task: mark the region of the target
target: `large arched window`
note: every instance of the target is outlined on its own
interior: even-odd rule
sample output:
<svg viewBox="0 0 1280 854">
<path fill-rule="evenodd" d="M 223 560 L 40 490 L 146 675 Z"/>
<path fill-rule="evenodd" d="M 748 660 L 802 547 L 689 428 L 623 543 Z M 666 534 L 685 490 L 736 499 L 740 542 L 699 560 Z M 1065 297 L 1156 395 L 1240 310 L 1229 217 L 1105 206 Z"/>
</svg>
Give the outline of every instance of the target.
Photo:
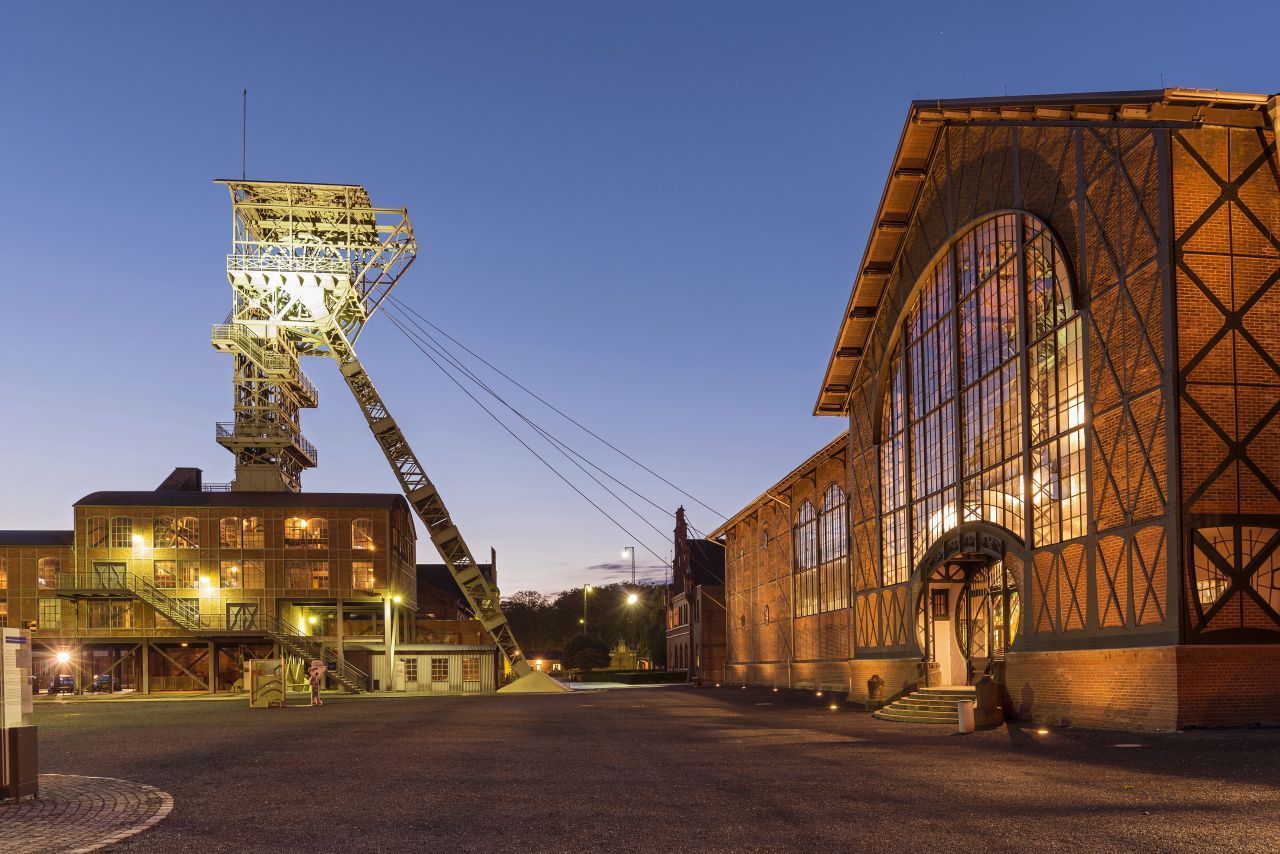
<svg viewBox="0 0 1280 854">
<path fill-rule="evenodd" d="M 846 504 L 846 495 L 839 485 L 833 483 L 826 490 L 820 517 L 819 531 L 821 564 L 819 578 L 820 607 L 823 612 L 848 607 L 848 548 Z"/>
<path fill-rule="evenodd" d="M 818 528 L 817 515 L 811 503 L 804 500 L 797 511 L 795 533 L 794 600 L 794 616 L 805 616 L 817 613 L 819 604 L 818 591 Z"/>
<path fill-rule="evenodd" d="M 1085 534 L 1084 409 L 1082 332 L 1061 252 L 1042 222 L 1023 214 L 1005 213 L 981 221 L 956 240 L 925 275 L 917 299 L 904 317 L 898 341 L 891 354 L 881 414 L 882 572 L 884 585 L 906 581 L 911 569 L 933 543 L 961 522 L 985 520 L 1038 547 Z M 1028 491 L 1032 513 L 1027 517 Z"/>
</svg>

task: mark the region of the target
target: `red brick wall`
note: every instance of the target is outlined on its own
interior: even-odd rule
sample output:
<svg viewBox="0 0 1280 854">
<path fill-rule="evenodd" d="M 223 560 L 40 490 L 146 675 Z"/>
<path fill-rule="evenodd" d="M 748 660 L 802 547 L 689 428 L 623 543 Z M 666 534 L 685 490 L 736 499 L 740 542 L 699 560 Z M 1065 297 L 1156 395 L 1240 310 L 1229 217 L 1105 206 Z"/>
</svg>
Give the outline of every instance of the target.
<svg viewBox="0 0 1280 854">
<path fill-rule="evenodd" d="M 1067 725 L 1108 729 L 1166 730 L 1174 729 L 1178 722 L 1176 647 L 1089 650 L 1007 654 L 1005 668 L 1005 684 L 1011 708 L 1006 710 L 1016 718 L 1059 726 Z"/>
<path fill-rule="evenodd" d="M 1264 645 L 1205 646 L 1182 646 L 1177 648 L 1178 675 L 1178 726 L 1221 725 L 1280 724 L 1280 646 Z"/>
</svg>

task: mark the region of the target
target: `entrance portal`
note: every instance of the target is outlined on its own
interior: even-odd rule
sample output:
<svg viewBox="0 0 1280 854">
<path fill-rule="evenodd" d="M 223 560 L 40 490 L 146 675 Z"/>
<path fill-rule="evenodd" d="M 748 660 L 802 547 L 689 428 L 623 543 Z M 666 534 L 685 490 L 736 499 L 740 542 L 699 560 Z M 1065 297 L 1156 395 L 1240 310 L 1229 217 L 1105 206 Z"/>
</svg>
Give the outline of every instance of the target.
<svg viewBox="0 0 1280 854">
<path fill-rule="evenodd" d="M 974 684 L 982 675 L 993 672 L 995 662 L 1003 660 L 1005 652 L 1016 636 L 1020 614 L 1020 600 L 1015 578 L 1005 570 L 1003 561 L 984 557 L 957 556 L 932 571 L 926 579 L 917 610 L 917 633 L 931 674 L 936 674 L 937 686 Z"/>
</svg>

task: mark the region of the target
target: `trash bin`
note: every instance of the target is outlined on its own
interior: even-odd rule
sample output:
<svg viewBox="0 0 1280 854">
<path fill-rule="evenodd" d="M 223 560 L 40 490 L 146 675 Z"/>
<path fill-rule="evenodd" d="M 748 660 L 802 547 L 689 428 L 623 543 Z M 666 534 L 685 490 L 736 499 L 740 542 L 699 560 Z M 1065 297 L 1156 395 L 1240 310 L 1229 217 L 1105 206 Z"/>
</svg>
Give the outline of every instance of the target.
<svg viewBox="0 0 1280 854">
<path fill-rule="evenodd" d="M 975 704 L 973 700 L 957 700 L 958 725 L 957 732 L 963 734 L 968 734 L 974 732 L 974 716 Z"/>
</svg>

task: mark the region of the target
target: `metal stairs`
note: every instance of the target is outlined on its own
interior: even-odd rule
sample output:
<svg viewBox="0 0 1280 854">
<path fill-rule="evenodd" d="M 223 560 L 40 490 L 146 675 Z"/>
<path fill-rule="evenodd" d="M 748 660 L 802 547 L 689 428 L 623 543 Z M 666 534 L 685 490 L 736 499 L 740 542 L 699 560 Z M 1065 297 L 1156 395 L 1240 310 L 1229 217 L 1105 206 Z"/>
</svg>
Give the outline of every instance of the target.
<svg viewBox="0 0 1280 854">
<path fill-rule="evenodd" d="M 907 723 L 958 724 L 957 702 L 961 700 L 977 700 L 974 686 L 949 686 L 934 688 L 924 688 L 903 696 L 886 706 L 874 712 L 872 716 L 882 720 Z"/>
<path fill-rule="evenodd" d="M 135 573 L 114 567 L 101 567 L 91 571 L 59 574 L 56 589 L 59 594 L 83 595 L 91 593 L 126 594 L 141 601 L 182 629 L 196 635 L 256 634 L 269 637 L 290 653 L 305 661 L 321 660 L 334 680 L 351 693 L 364 693 L 369 683 L 368 675 L 339 657 L 334 651 L 312 640 L 293 627 L 273 617 L 258 615 L 232 627 L 200 614 L 199 608 L 170 595 Z"/>
</svg>

